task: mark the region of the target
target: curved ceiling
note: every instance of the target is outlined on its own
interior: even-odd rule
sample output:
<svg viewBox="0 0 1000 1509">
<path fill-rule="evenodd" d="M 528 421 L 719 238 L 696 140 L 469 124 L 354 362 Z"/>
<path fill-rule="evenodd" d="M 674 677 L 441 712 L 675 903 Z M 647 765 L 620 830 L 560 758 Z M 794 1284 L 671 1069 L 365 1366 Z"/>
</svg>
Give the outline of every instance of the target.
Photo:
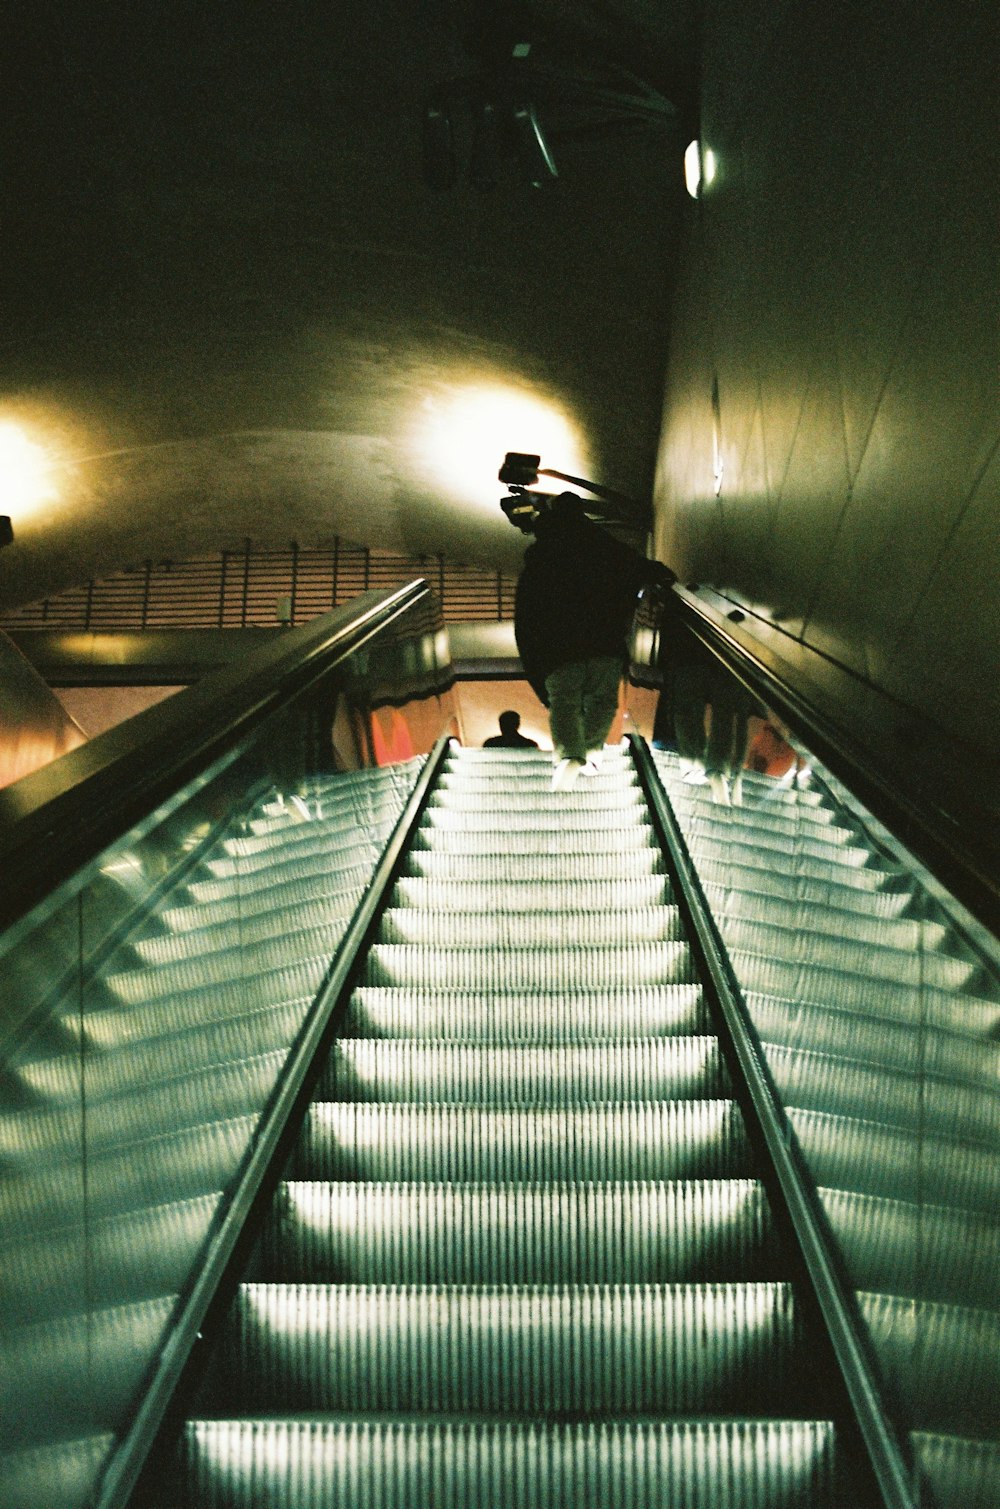
<svg viewBox="0 0 1000 1509">
<path fill-rule="evenodd" d="M 546 462 L 648 497 L 655 457 L 673 257 L 683 207 L 680 163 L 696 48 L 692 5 L 619 0 L 508 5 L 464 0 L 375 0 L 289 7 L 107 4 L 87 13 L 43 0 L 17 15 L 7 125 L 6 324 L 0 380 L 0 511 L 14 517 L 15 545 L 0 556 L 0 595 L 10 606 L 147 558 L 172 558 L 240 543 L 320 542 L 336 533 L 366 543 L 505 566 L 517 559 L 521 542 L 500 516 L 491 479 L 505 449 L 541 449 L 534 416 L 511 410 L 495 443 L 470 419 L 470 396 L 531 400 L 569 428 Z M 455 93 L 459 160 L 472 149 L 467 98 L 489 91 L 513 38 L 533 41 L 533 57 L 563 78 L 563 96 L 541 110 L 560 176 L 535 189 L 505 160 L 497 189 L 430 192 L 421 177 L 421 119 L 431 91 L 473 77 Z M 609 126 L 590 101 L 595 83 L 642 87 L 607 64 L 632 70 L 680 106 L 680 117 Z M 476 477 L 455 462 L 459 445 L 481 449 Z"/>
</svg>

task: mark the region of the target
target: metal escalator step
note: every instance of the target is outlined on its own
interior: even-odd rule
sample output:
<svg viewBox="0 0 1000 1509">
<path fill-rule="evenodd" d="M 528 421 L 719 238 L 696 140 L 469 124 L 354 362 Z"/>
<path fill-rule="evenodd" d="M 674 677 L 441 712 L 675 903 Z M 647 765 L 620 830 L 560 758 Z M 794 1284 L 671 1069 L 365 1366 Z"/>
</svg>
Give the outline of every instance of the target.
<svg viewBox="0 0 1000 1509">
<path fill-rule="evenodd" d="M 84 1088 L 90 1104 L 132 1089 L 147 1089 L 152 1085 L 214 1065 L 239 1063 L 248 1055 L 257 1055 L 288 1048 L 304 1019 L 310 1003 L 307 997 L 299 1001 L 137 1041 L 127 1041 L 105 1050 L 86 1054 L 82 1071 L 79 1057 L 69 1055 L 19 1066 L 11 1072 L 22 1086 L 44 1102 L 78 1103 Z"/>
<path fill-rule="evenodd" d="M 748 996 L 748 1006 L 755 1026 L 763 1041 L 788 1047 L 808 1046 L 809 1050 L 862 1061 L 874 1066 L 926 1075 L 992 1090 L 1000 1083 L 1000 1044 L 994 1040 L 968 1037 L 921 1022 L 907 1023 L 878 1015 L 878 992 L 874 992 L 871 1011 L 866 1015 L 755 995 Z"/>
<path fill-rule="evenodd" d="M 704 887 L 712 914 L 723 930 L 729 919 L 753 922 L 764 920 L 779 928 L 800 929 L 814 935 L 826 935 L 860 945 L 870 943 L 891 949 L 928 953 L 942 949 L 949 941 L 949 930 L 941 923 L 914 917 L 881 917 L 806 900 L 790 900 L 760 891 L 743 890 L 730 885 L 711 883 Z"/>
<path fill-rule="evenodd" d="M 600 910 L 620 914 L 631 910 L 670 904 L 674 893 L 666 875 L 645 875 L 634 879 L 553 881 L 540 878 L 524 879 L 515 884 L 492 883 L 485 881 L 436 880 L 413 877 L 400 878 L 392 891 L 391 906 L 432 910 L 536 913 L 573 907 L 582 911 Z"/>
<path fill-rule="evenodd" d="M 34 1509 L 38 1506 L 56 1506 L 60 1509 L 85 1509 L 92 1501 L 92 1490 L 101 1468 L 111 1451 L 116 1437 L 110 1433 L 88 1436 L 9 1453 L 0 1450 L 0 1502 L 8 1509 Z"/>
<path fill-rule="evenodd" d="M 748 863 L 739 853 L 714 857 L 697 856 L 697 868 L 703 884 L 746 892 L 760 898 L 762 905 L 767 907 L 772 899 L 832 908 L 839 912 L 859 912 L 867 918 L 898 918 L 912 913 L 914 902 L 913 888 L 892 877 L 883 887 L 873 889 L 879 876 L 875 871 L 842 871 L 832 874 L 828 867 L 812 866 L 814 873 L 804 873 L 801 869 Z"/>
<path fill-rule="evenodd" d="M 130 1305 L 92 1309 L 54 1321 L 17 1328 L 6 1328 L 0 1335 L 0 1414 L 6 1439 L 20 1445 L 51 1444 L 54 1420 L 66 1440 L 83 1433 L 123 1430 L 129 1420 L 129 1412 L 177 1301 L 173 1295 Z"/>
<path fill-rule="evenodd" d="M 755 803 L 772 806 L 799 806 L 831 811 L 831 799 L 826 793 L 809 784 L 791 785 L 749 770 L 743 770 L 744 794 Z M 711 800 L 704 786 L 690 786 L 681 779 L 677 753 L 653 748 L 651 752 L 657 768 L 673 793 L 674 786 L 680 786 L 689 795 Z"/>
<path fill-rule="evenodd" d="M 227 1187 L 249 1143 L 255 1119 L 244 1116 L 166 1136 L 142 1140 L 123 1149 L 88 1157 L 86 1172 L 77 1158 L 65 1163 L 48 1163 L 40 1168 L 6 1168 L 0 1184 L 0 1229 L 10 1241 L 81 1220 L 85 1206 L 90 1220 L 129 1213 L 140 1208 L 168 1204 Z"/>
<path fill-rule="evenodd" d="M 415 945 L 375 944 L 367 954 L 361 983 L 371 985 L 475 988 L 483 990 L 579 990 L 678 983 L 695 983 L 696 977 L 687 942 L 669 942 L 565 948 L 556 952 L 541 946 L 534 948 L 423 948 Z"/>
<path fill-rule="evenodd" d="M 870 1332 L 882 1375 L 894 1397 L 902 1402 L 904 1417 L 912 1428 L 972 1435 L 983 1430 L 984 1401 L 1000 1397 L 1000 1313 L 995 1309 L 978 1309 L 862 1291 L 858 1296 L 861 1312 Z"/>
<path fill-rule="evenodd" d="M 1000 1267 L 1000 1220 L 992 1216 L 821 1188 L 820 1197 L 855 1289 L 885 1292 L 960 1305 L 989 1308 L 997 1306 L 996 1282 Z"/>
<path fill-rule="evenodd" d="M 414 836 L 412 850 L 454 855 L 495 856 L 563 857 L 580 855 L 601 856 L 605 854 L 628 855 L 659 849 L 651 826 L 617 828 L 608 826 L 588 830 L 563 827 L 557 830 L 497 830 L 486 836 L 481 832 L 464 830 L 450 831 L 421 827 Z"/>
<path fill-rule="evenodd" d="M 793 1108 L 788 1114 L 816 1183 L 832 1188 L 913 1201 L 927 1200 L 933 1204 L 993 1214 L 1000 1208 L 1000 1164 L 991 1148 L 970 1145 L 940 1133 L 915 1138 L 910 1131 L 881 1125 L 873 1121 Z"/>
<path fill-rule="evenodd" d="M 706 1033 L 712 1030 L 700 985 L 680 984 L 630 990 L 584 991 L 573 993 L 502 991 L 490 994 L 482 990 L 422 990 L 361 986 L 352 993 L 341 1036 L 365 1038 L 437 1038 L 442 1040 L 511 1042 L 551 1044 L 597 1038 L 621 1038 Z"/>
<path fill-rule="evenodd" d="M 859 942 L 811 931 L 806 925 L 792 928 L 776 925 L 766 913 L 758 920 L 721 918 L 720 931 L 730 952 L 776 961 L 783 965 L 797 965 L 834 970 L 843 974 L 863 975 L 872 980 L 883 978 L 901 986 L 934 988 L 947 991 L 974 988 L 982 978 L 981 966 L 975 960 L 946 954 L 890 948 L 870 941 Z"/>
<path fill-rule="evenodd" d="M 775 1279 L 785 1272 L 762 1187 L 754 1180 L 693 1180 L 689 1181 L 556 1184 L 355 1183 L 320 1181 L 287 1181 L 278 1188 L 270 1217 L 265 1223 L 254 1275 L 263 1279 L 299 1283 L 457 1284 L 698 1283 Z"/>
<path fill-rule="evenodd" d="M 227 1408 L 289 1412 L 321 1409 L 335 1412 L 504 1413 L 531 1419 L 540 1415 L 788 1414 L 791 1400 L 802 1399 L 802 1346 L 791 1287 L 780 1283 L 707 1285 L 443 1286 L 282 1285 L 251 1282 L 238 1290 L 232 1321 L 221 1341 L 219 1363 L 236 1396 Z"/>
<path fill-rule="evenodd" d="M 319 1101 L 311 1105 L 289 1166 L 290 1178 L 383 1181 L 514 1181 L 739 1178 L 750 1174 L 750 1150 L 742 1117 L 733 1100 L 715 1099 L 505 1110 L 459 1105 L 360 1104 Z"/>
<path fill-rule="evenodd" d="M 178 1293 L 183 1286 L 205 1238 L 221 1196 L 217 1193 L 173 1204 L 90 1221 L 0 1247 L 0 1310 L 7 1325 L 22 1326 L 77 1312 L 85 1300 L 98 1307 Z"/>
<path fill-rule="evenodd" d="M 494 842 L 496 835 L 516 832 L 547 835 L 571 830 L 575 833 L 603 833 L 612 831 L 620 834 L 633 828 L 649 829 L 650 823 L 648 810 L 637 795 L 632 801 L 610 808 L 605 802 L 586 809 L 578 808 L 570 810 L 551 805 L 547 808 L 526 808 L 519 802 L 515 808 L 508 803 L 498 802 L 490 809 L 480 802 L 463 810 L 456 810 L 449 805 L 445 807 L 430 807 L 424 814 L 422 826 L 425 830 L 443 833 L 476 833 L 484 847 Z"/>
<path fill-rule="evenodd" d="M 319 1419 L 197 1421 L 187 1426 L 179 1452 L 180 1462 L 166 1500 L 173 1509 L 304 1509 L 418 1509 L 495 1509 L 515 1504 L 524 1509 L 651 1509 L 656 1505 L 692 1509 L 843 1509 L 832 1423 L 825 1421 L 612 1421 L 565 1423 L 475 1421 L 346 1421 Z"/>
<path fill-rule="evenodd" d="M 921 1023 L 972 1036 L 985 1035 L 1000 1019 L 1000 1002 L 988 1001 L 967 989 L 944 989 L 930 982 L 923 985 L 900 983 L 892 979 L 759 955 L 730 949 L 732 963 L 743 989 L 754 994 L 839 1010 L 877 1015 L 904 1022 Z"/>
<path fill-rule="evenodd" d="M 550 785 L 554 766 L 551 762 L 521 779 L 504 775 L 485 777 L 462 773 L 442 776 L 436 789 L 450 799 L 453 794 L 462 797 L 506 802 L 511 806 L 551 797 Z M 609 796 L 613 799 L 641 791 L 635 772 L 617 772 L 586 776 L 570 791 L 559 794 L 567 812 L 593 810 L 594 799 Z"/>
<path fill-rule="evenodd" d="M 456 824 L 463 813 L 492 820 L 495 814 L 515 813 L 525 826 L 537 817 L 547 822 L 574 822 L 578 816 L 590 818 L 595 814 L 607 814 L 614 821 L 620 812 L 648 820 L 648 812 L 637 784 L 617 784 L 596 789 L 587 782 L 578 784 L 571 792 L 551 792 L 548 787 L 521 787 L 516 794 L 512 791 L 496 791 L 492 784 L 474 792 L 457 785 L 437 787 L 430 797 L 427 806 L 427 817 L 436 820 L 438 814 L 451 813 Z"/>
<path fill-rule="evenodd" d="M 134 1142 L 139 1139 L 258 1112 L 272 1090 L 286 1058 L 285 1051 L 245 1059 L 239 1065 L 217 1065 L 150 1087 L 141 1083 L 116 1096 L 97 1102 L 87 1110 L 87 1144 L 89 1153 Z M 10 1159 L 23 1169 L 34 1159 L 78 1157 L 81 1134 L 80 1106 L 20 1112 L 0 1117 L 0 1158 L 6 1164 Z"/>
<path fill-rule="evenodd" d="M 644 876 L 665 874 L 665 863 L 659 849 L 650 848 L 623 853 L 528 854 L 460 854 L 429 850 L 410 849 L 403 862 L 402 875 L 444 880 L 481 881 L 501 884 L 544 879 L 568 882 L 584 881 L 631 880 Z"/>
<path fill-rule="evenodd" d="M 484 1044 L 474 1046 L 445 1043 L 345 1039 L 335 1044 L 317 1087 L 318 1095 L 335 1100 L 432 1102 L 437 1101 L 470 1101 L 486 1104 L 563 1105 L 584 1102 L 714 1097 L 729 1094 L 729 1084 L 716 1038 L 707 1036 L 566 1044 L 555 1048 Z"/>
<path fill-rule="evenodd" d="M 1000 1101 L 995 1093 L 912 1074 L 872 1067 L 865 1063 L 799 1049 L 789 1049 L 772 1045 L 766 1049 L 767 1062 L 785 1105 L 877 1122 L 932 1138 L 943 1136 L 994 1148 L 1000 1136 Z"/>
<path fill-rule="evenodd" d="M 216 876 L 242 876 L 298 864 L 308 865 L 312 861 L 326 862 L 332 869 L 341 858 L 349 864 L 352 855 L 360 848 L 380 853 L 394 825 L 394 820 L 386 820 L 366 828 L 353 827 L 350 831 L 324 832 L 321 824 L 308 824 L 299 829 L 286 830 L 282 842 L 250 839 L 234 839 L 226 841 L 226 847 L 220 846 L 202 862 L 202 868 L 209 874 Z"/>
<path fill-rule="evenodd" d="M 636 909 L 620 914 L 604 911 L 554 910 L 532 914 L 523 912 L 466 912 L 456 908 L 445 913 L 407 908 L 389 908 L 382 914 L 377 941 L 392 944 L 447 945 L 473 944 L 480 947 L 557 946 L 571 941 L 576 947 L 617 943 L 679 941 L 686 937 L 677 907 L 663 906 L 655 908 Z"/>
</svg>

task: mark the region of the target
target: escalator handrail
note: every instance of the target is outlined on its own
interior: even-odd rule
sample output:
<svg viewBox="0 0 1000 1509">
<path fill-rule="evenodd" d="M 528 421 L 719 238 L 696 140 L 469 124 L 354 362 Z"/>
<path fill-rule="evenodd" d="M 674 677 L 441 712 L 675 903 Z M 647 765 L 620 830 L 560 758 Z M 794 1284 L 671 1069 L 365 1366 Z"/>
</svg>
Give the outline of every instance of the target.
<svg viewBox="0 0 1000 1509">
<path fill-rule="evenodd" d="M 431 593 L 426 580 L 417 579 L 389 593 L 367 593 L 341 608 L 270 641 L 233 668 L 227 666 L 0 791 L 0 930 L 8 928 L 103 851 L 172 798 L 191 779 L 237 756 L 260 724 Z"/>
<path fill-rule="evenodd" d="M 179 1383 L 202 1333 L 202 1327 L 268 1183 L 284 1163 L 290 1131 L 294 1132 L 308 1102 L 321 1057 L 334 1038 L 359 960 L 368 948 L 403 859 L 448 752 L 453 735 L 447 729 L 440 736 L 417 779 L 286 1060 L 276 1086 L 263 1113 L 224 1214 L 211 1233 L 192 1284 L 185 1296 L 128 1429 L 115 1449 L 94 1502 L 94 1509 L 125 1509 L 156 1440 Z"/>
<path fill-rule="evenodd" d="M 735 1059 L 746 1094 L 742 1097 L 754 1143 L 764 1148 L 774 1175 L 775 1190 L 801 1257 L 801 1266 L 836 1359 L 858 1439 L 862 1444 L 884 1509 L 918 1509 L 920 1496 L 894 1424 L 888 1412 L 854 1298 L 841 1273 L 815 1193 L 815 1186 L 805 1167 L 724 944 L 703 891 L 699 877 L 645 741 L 633 733 L 629 741 L 658 836 L 669 856 L 677 887 L 676 898 L 693 951 L 721 1017 L 723 1037 Z"/>
<path fill-rule="evenodd" d="M 912 739 L 902 757 L 898 748 L 888 757 L 793 682 L 786 661 L 756 634 L 733 627 L 754 616 L 735 602 L 727 613 L 710 600 L 717 595 L 678 583 L 673 586 L 673 602 L 680 622 L 760 700 L 775 711 L 808 748 L 942 884 L 991 934 L 1000 931 L 1000 873 L 994 820 L 973 789 L 962 789 L 968 751 L 956 742 L 945 751 L 943 735 L 935 738 L 935 756 L 922 762 Z M 838 664 L 835 668 L 870 703 L 874 701 L 887 728 L 915 714 Z M 767 631 L 777 635 L 774 624 Z"/>
</svg>

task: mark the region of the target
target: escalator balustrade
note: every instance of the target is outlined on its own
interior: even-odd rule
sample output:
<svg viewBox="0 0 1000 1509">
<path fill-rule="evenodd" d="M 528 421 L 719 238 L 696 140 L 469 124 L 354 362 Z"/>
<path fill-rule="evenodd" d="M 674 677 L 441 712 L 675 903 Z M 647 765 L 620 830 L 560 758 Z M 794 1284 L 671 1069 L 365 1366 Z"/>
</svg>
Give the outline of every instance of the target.
<svg viewBox="0 0 1000 1509">
<path fill-rule="evenodd" d="M 742 808 L 714 807 L 706 788 L 685 784 L 673 754 L 655 752 L 656 762 L 728 951 L 790 1121 L 812 1173 L 899 1417 L 911 1426 L 913 1450 L 926 1475 L 925 1498 L 940 1509 L 995 1509 L 1000 1499 L 1000 1158 L 1000 982 L 995 967 L 928 892 L 904 857 L 886 851 L 828 789 L 792 790 L 746 774 Z"/>
</svg>

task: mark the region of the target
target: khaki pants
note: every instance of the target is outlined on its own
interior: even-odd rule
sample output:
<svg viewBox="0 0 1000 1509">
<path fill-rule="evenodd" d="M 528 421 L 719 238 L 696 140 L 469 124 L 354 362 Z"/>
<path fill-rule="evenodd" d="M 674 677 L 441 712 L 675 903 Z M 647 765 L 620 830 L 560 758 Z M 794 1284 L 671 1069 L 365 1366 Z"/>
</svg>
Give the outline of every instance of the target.
<svg viewBox="0 0 1000 1509">
<path fill-rule="evenodd" d="M 567 758 L 584 761 L 588 753 L 602 747 L 617 713 L 622 667 L 618 658 L 604 656 L 560 666 L 546 677 L 545 685 L 549 700 L 550 726 L 556 760 Z"/>
</svg>

